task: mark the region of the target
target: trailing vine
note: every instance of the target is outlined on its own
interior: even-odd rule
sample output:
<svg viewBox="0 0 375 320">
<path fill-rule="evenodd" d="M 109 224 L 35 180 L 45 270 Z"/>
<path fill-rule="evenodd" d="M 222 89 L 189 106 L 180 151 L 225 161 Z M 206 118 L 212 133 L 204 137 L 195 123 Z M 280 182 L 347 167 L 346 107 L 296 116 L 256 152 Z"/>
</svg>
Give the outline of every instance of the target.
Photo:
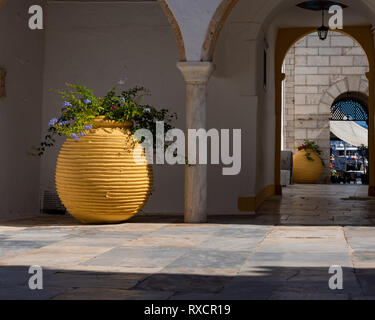
<svg viewBox="0 0 375 320">
<path fill-rule="evenodd" d="M 313 151 L 321 160 L 321 161 L 324 167 L 325 165 L 323 159 L 321 158 L 322 152 L 320 148 L 316 143 L 316 142 L 309 140 L 304 140 L 304 144 L 298 147 L 298 151 L 306 150 L 305 151 L 305 157 L 310 161 L 314 161 L 314 158 L 311 157 L 311 152 L 307 151 L 309 150 Z"/>
</svg>

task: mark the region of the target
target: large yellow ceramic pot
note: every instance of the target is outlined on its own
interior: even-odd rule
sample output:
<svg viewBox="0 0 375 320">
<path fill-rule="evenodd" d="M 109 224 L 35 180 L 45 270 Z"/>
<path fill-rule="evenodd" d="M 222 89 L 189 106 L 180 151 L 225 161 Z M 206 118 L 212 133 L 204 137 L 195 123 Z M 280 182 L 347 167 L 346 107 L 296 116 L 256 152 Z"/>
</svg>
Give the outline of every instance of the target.
<svg viewBox="0 0 375 320">
<path fill-rule="evenodd" d="M 145 204 L 151 192 L 153 179 L 152 166 L 145 163 L 139 164 L 133 160 L 133 151 L 136 145 L 130 132 L 131 122 L 121 123 L 106 120 L 102 117 L 97 117 L 95 121 L 94 128 L 90 130 L 86 136 L 82 137 L 78 141 L 68 138 L 62 147 L 57 161 L 56 174 L 56 184 L 59 197 L 70 214 L 84 223 L 113 223 L 125 221 L 138 213 Z"/>
<path fill-rule="evenodd" d="M 322 173 L 323 165 L 322 167 L 322 162 L 318 155 L 314 151 L 310 150 L 301 150 L 296 153 L 293 157 L 293 174 L 294 182 L 307 184 L 314 183 L 319 179 Z M 306 156 L 306 152 L 310 153 L 310 157 L 315 161 L 308 160 Z"/>
</svg>

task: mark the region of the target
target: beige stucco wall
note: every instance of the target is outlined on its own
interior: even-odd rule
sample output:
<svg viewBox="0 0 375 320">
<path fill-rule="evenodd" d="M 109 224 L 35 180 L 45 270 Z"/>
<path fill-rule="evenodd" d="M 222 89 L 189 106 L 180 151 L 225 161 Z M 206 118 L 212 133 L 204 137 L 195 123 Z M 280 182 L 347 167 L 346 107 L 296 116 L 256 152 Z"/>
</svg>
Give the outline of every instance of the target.
<svg viewBox="0 0 375 320">
<path fill-rule="evenodd" d="M 40 4 L 40 0 L 19 0 L 15 1 L 7 1 L 0 10 L 0 66 L 8 71 L 6 85 L 7 97 L 0 99 L 0 148 L 1 152 L 0 163 L 0 218 L 13 218 L 21 216 L 35 215 L 39 213 L 39 187 L 40 165 L 39 159 L 28 156 L 27 152 L 31 150 L 31 145 L 39 143 L 40 137 L 42 94 L 43 56 L 43 31 L 31 31 L 28 27 L 28 7 L 33 4 Z"/>
</svg>

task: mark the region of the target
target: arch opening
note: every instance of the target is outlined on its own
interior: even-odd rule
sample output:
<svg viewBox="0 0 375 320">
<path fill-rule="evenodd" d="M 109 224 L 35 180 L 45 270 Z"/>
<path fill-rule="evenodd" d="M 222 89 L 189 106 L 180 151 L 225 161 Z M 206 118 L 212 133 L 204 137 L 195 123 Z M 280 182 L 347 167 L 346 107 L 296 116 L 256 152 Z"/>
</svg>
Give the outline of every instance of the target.
<svg viewBox="0 0 375 320">
<path fill-rule="evenodd" d="M 373 104 L 373 96 L 368 97 L 371 79 L 368 75 L 372 64 L 370 58 L 372 53 L 365 52 L 353 36 L 345 36 L 346 32 L 338 33 L 330 31 L 328 42 L 320 42 L 314 32 L 307 33 L 305 29 L 300 34 L 295 36 L 296 41 L 291 44 L 285 54 L 280 74 L 286 77 L 284 81 L 280 78 L 282 101 L 282 123 L 281 128 L 282 150 L 291 151 L 295 154 L 300 146 L 309 141 L 315 142 L 322 151 L 321 155 L 324 165 L 322 174 L 316 183 L 344 183 L 369 184 L 369 158 L 374 149 L 369 142 L 369 132 L 373 130 L 373 123 L 370 115 Z M 366 151 L 370 145 L 370 152 Z"/>
<path fill-rule="evenodd" d="M 369 180 L 369 176 L 368 127 L 369 121 L 368 112 L 368 98 L 362 92 L 346 92 L 337 97 L 331 106 L 330 127 L 331 135 L 330 139 L 331 151 L 330 165 L 331 171 L 331 182 L 335 184 L 359 183 L 364 184 L 368 184 Z"/>
</svg>

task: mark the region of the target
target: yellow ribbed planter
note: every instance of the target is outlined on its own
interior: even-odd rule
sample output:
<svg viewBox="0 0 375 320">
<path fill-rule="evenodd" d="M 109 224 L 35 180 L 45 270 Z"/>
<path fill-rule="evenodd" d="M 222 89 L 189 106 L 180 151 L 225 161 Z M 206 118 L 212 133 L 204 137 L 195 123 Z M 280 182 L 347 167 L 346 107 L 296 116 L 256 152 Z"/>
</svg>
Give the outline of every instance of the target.
<svg viewBox="0 0 375 320">
<path fill-rule="evenodd" d="M 310 157 L 314 159 L 314 161 L 308 160 L 305 155 L 306 151 L 302 150 L 296 153 L 293 157 L 293 177 L 295 183 L 302 183 L 306 184 L 315 183 L 320 177 L 322 173 L 323 166 L 321 160 L 318 155 L 311 150 L 306 150 L 310 153 Z"/>
<path fill-rule="evenodd" d="M 119 123 L 104 120 L 104 117 L 97 117 L 95 121 L 94 128 L 78 141 L 68 138 L 62 147 L 57 161 L 56 174 L 56 184 L 58 195 L 69 213 L 83 223 L 113 223 L 125 221 L 138 213 L 145 204 L 151 192 L 153 180 L 152 166 L 147 164 L 138 164 L 134 162 L 133 153 L 135 145 L 129 129 L 131 122 Z"/>
</svg>

